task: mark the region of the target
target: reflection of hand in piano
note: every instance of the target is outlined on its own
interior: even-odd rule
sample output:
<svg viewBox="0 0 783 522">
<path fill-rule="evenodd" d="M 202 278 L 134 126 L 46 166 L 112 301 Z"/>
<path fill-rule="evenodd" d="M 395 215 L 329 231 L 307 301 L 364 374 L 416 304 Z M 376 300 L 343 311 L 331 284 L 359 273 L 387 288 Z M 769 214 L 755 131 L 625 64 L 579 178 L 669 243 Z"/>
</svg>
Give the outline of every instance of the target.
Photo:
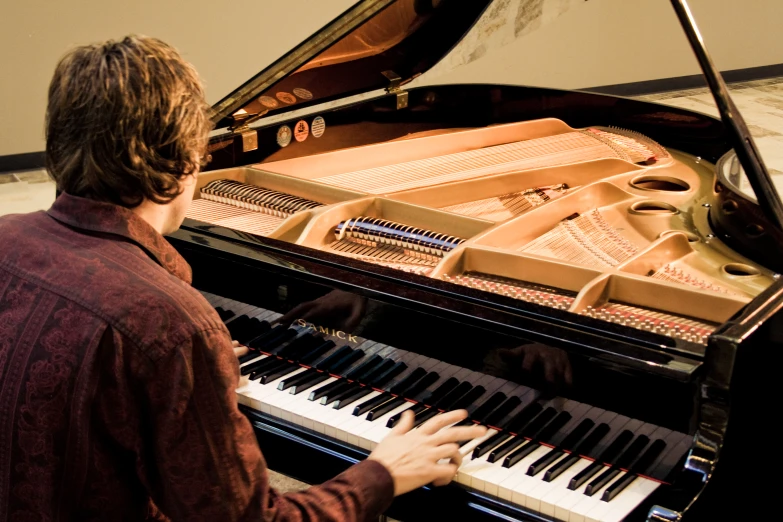
<svg viewBox="0 0 783 522">
<path fill-rule="evenodd" d="M 309 323 L 322 324 L 347 332 L 353 331 L 359 324 L 365 313 L 367 302 L 366 298 L 350 293 L 337 290 L 333 290 L 327 294 L 311 301 L 301 303 L 280 318 L 277 323 L 288 326 L 297 319 L 303 319 Z"/>
<path fill-rule="evenodd" d="M 572 385 L 572 367 L 567 353 L 557 348 L 537 343 L 532 343 L 510 348 L 505 348 L 492 351 L 485 360 L 485 371 L 491 374 L 522 382 L 548 393 L 560 393 Z"/>
</svg>

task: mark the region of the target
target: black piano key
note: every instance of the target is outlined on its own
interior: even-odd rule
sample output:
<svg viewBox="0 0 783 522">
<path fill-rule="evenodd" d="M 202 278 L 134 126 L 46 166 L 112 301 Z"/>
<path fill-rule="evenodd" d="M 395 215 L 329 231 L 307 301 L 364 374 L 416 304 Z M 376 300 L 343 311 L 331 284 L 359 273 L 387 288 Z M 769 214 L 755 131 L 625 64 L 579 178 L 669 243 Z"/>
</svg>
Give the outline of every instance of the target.
<svg viewBox="0 0 783 522">
<path fill-rule="evenodd" d="M 322 343 L 300 357 L 299 362 L 302 364 L 309 365 L 334 347 L 335 343 L 330 340 Z"/>
<path fill-rule="evenodd" d="M 352 396 L 359 390 L 366 388 L 366 386 L 362 386 L 355 382 L 348 385 L 338 392 L 334 392 L 329 398 L 328 402 L 323 404 L 326 404 L 334 402 L 333 409 L 341 409 L 350 403 L 340 404 L 347 398 Z"/>
<path fill-rule="evenodd" d="M 230 310 L 226 310 L 221 307 L 216 307 L 215 309 L 218 314 L 220 318 L 224 323 L 230 319 L 235 316 L 235 312 L 234 312 Z"/>
<path fill-rule="evenodd" d="M 389 392 L 384 392 L 377 396 L 370 399 L 356 406 L 352 413 L 354 416 L 358 416 L 370 411 L 376 407 L 395 398 Z"/>
<path fill-rule="evenodd" d="M 245 365 L 240 368 L 240 375 L 248 375 L 262 370 L 270 366 L 279 364 L 282 360 L 274 356 L 268 356 L 265 358 Z"/>
<path fill-rule="evenodd" d="M 384 359 L 379 355 L 375 354 L 358 366 L 347 373 L 346 372 L 345 378 L 349 380 L 362 380 L 366 375 L 370 373 L 376 368 L 381 365 Z"/>
<path fill-rule="evenodd" d="M 254 346 L 261 350 L 274 354 L 283 347 L 285 343 L 297 336 L 297 331 L 292 329 L 288 329 L 276 336 L 267 339 L 262 342 L 251 341 L 251 343 L 255 343 Z"/>
<path fill-rule="evenodd" d="M 327 371 L 334 364 L 345 356 L 353 351 L 347 344 L 334 352 L 315 365 L 315 369 Z"/>
<path fill-rule="evenodd" d="M 426 375 L 427 371 L 422 368 L 416 368 L 397 383 L 390 388 L 389 392 L 393 394 L 398 395 L 403 391 L 407 389 L 411 386 L 417 381 Z"/>
<path fill-rule="evenodd" d="M 522 401 L 519 397 L 510 397 L 503 402 L 496 408 L 485 415 L 480 419 L 475 419 L 486 425 L 499 427 L 500 423 L 513 411 L 517 408 Z"/>
<path fill-rule="evenodd" d="M 227 329 L 232 337 L 232 339 L 236 339 L 236 336 L 242 333 L 243 329 L 249 324 L 250 318 L 246 315 L 242 315 L 235 318 L 226 324 Z"/>
<path fill-rule="evenodd" d="M 428 374 L 401 393 L 401 396 L 411 399 L 413 399 L 437 381 L 440 377 L 437 372 L 429 372 Z"/>
<path fill-rule="evenodd" d="M 503 466 L 509 468 L 514 466 L 528 455 L 540 447 L 539 441 L 544 442 L 550 439 L 564 426 L 570 421 L 571 417 L 570 413 L 564 411 L 559 413 L 555 418 L 545 425 L 532 435 L 533 440 L 531 440 L 521 446 L 514 452 L 508 455 L 504 461 Z"/>
<path fill-rule="evenodd" d="M 431 409 L 423 403 L 420 403 L 409 409 L 414 415 L 416 419 L 421 412 Z M 395 426 L 401 417 L 403 413 L 398 413 L 388 419 L 387 423 L 387 427 L 391 428 Z"/>
<path fill-rule="evenodd" d="M 336 409 L 340 409 L 344 407 L 348 406 L 352 404 L 358 400 L 373 392 L 373 389 L 367 386 L 363 386 L 346 393 L 344 397 L 340 398 L 336 398 L 335 403 L 333 407 Z"/>
<path fill-rule="evenodd" d="M 587 485 L 584 494 L 588 496 L 592 496 L 617 476 L 623 468 L 628 468 L 632 462 L 636 459 L 649 442 L 649 437 L 640 434 L 628 447 L 610 468 L 606 470 Z"/>
<path fill-rule="evenodd" d="M 285 360 L 276 359 L 278 360 L 271 364 L 250 373 L 249 378 L 251 380 L 258 380 L 267 375 L 280 369 L 288 367 L 293 364 Z"/>
<path fill-rule="evenodd" d="M 414 428 L 418 427 L 430 419 L 442 412 L 438 409 L 433 407 L 420 412 L 415 416 L 414 423 Z"/>
<path fill-rule="evenodd" d="M 526 406 L 503 426 L 498 426 L 513 433 L 518 433 L 539 414 L 544 410 L 543 406 L 537 402 L 533 402 Z"/>
<path fill-rule="evenodd" d="M 501 392 L 497 392 L 482 403 L 478 405 L 468 409 L 468 418 L 456 425 L 468 425 L 474 422 L 484 423 L 486 418 L 494 411 L 500 407 L 507 400 L 507 396 Z"/>
<path fill-rule="evenodd" d="M 513 437 L 508 432 L 500 431 L 475 447 L 471 458 L 479 458 L 494 448 L 506 442 Z M 495 462 L 493 460 L 489 462 Z"/>
<path fill-rule="evenodd" d="M 392 399 L 377 406 L 368 412 L 366 420 L 371 421 L 375 420 L 398 407 L 406 403 L 405 399 L 398 397 Z"/>
<path fill-rule="evenodd" d="M 460 384 L 459 380 L 453 377 L 447 379 L 434 390 L 426 396 L 422 398 L 422 409 L 427 406 L 435 406 L 439 401 Z"/>
<path fill-rule="evenodd" d="M 262 321 L 256 318 L 251 318 L 246 328 L 244 328 L 242 333 L 233 338 L 241 344 L 244 344 L 262 334 L 271 330 L 271 325 L 266 321 Z"/>
<path fill-rule="evenodd" d="M 248 347 L 258 349 L 268 340 L 276 337 L 286 331 L 286 326 L 282 325 L 277 325 L 270 330 L 250 340 L 247 344 Z"/>
<path fill-rule="evenodd" d="M 633 433 L 629 430 L 623 430 L 618 436 L 604 451 L 597 460 L 584 469 L 572 478 L 568 486 L 569 489 L 576 490 L 583 484 L 604 467 L 604 462 L 612 462 L 622 450 L 633 438 Z"/>
<path fill-rule="evenodd" d="M 277 356 L 293 360 L 297 359 L 297 354 L 303 353 L 322 341 L 309 333 L 307 333 L 298 337 L 276 353 Z"/>
<path fill-rule="evenodd" d="M 357 378 L 358 381 L 364 384 L 368 384 L 372 382 L 385 373 L 390 369 L 396 364 L 394 360 L 386 358 L 383 358 L 382 362 L 365 375 L 361 376 L 361 378 Z"/>
<path fill-rule="evenodd" d="M 450 405 L 444 407 L 443 410 L 456 410 L 465 409 L 479 399 L 487 390 L 482 386 L 476 386 L 469 391 Z"/>
<path fill-rule="evenodd" d="M 297 375 L 290 378 L 285 379 L 278 384 L 278 390 L 285 390 L 303 382 L 320 373 L 315 370 L 311 368 Z"/>
<path fill-rule="evenodd" d="M 315 371 L 306 379 L 301 382 L 291 386 L 290 393 L 296 395 L 297 395 L 327 380 L 332 377 L 328 373 Z"/>
<path fill-rule="evenodd" d="M 393 379 L 405 371 L 408 367 L 406 363 L 402 362 L 398 362 L 386 370 L 376 377 L 375 377 L 367 383 L 369 387 L 379 388 L 385 386 Z"/>
<path fill-rule="evenodd" d="M 590 419 L 584 419 L 572 432 L 567 435 L 559 446 L 553 449 L 529 466 L 527 473 L 530 476 L 534 476 L 542 471 L 563 455 L 564 455 L 564 449 L 572 450 L 575 445 L 592 429 L 595 423 Z"/>
<path fill-rule="evenodd" d="M 324 405 L 332 403 L 338 397 L 351 390 L 355 387 L 360 386 L 354 382 L 349 382 L 342 379 L 338 381 L 341 385 L 332 389 L 325 394 L 320 400 L 321 404 L 325 404 Z"/>
<path fill-rule="evenodd" d="M 287 375 L 296 371 L 302 368 L 299 364 L 290 363 L 287 367 L 283 367 L 275 371 L 268 373 L 261 378 L 260 381 L 262 384 L 266 384 L 276 380 Z"/>
<path fill-rule="evenodd" d="M 340 379 L 334 381 L 312 391 L 309 395 L 308 400 L 313 401 L 320 399 L 339 387 L 344 384 L 344 381 Z"/>
<path fill-rule="evenodd" d="M 597 426 L 573 451 L 573 453 L 569 455 L 546 471 L 543 481 L 550 482 L 553 480 L 580 460 L 580 455 L 585 455 L 591 452 L 597 445 L 610 431 L 610 425 L 603 423 Z"/>
<path fill-rule="evenodd" d="M 625 475 L 609 486 L 603 493 L 601 500 L 608 502 L 612 500 L 626 488 L 641 474 L 645 474 L 650 467 L 666 447 L 666 443 L 661 439 L 657 439 L 634 464 Z"/>
<path fill-rule="evenodd" d="M 343 372 L 349 368 L 356 362 L 365 356 L 364 351 L 356 348 L 353 352 L 345 356 L 341 359 L 337 361 L 327 370 L 330 373 L 337 375 L 342 375 Z"/>
<path fill-rule="evenodd" d="M 488 457 L 488 462 L 493 463 L 511 452 L 515 450 L 526 442 L 525 436 L 529 436 L 537 431 L 557 415 L 555 408 L 549 407 L 519 430 L 519 434 L 493 450 Z"/>
<path fill-rule="evenodd" d="M 260 352 L 254 349 L 249 349 L 248 353 L 242 356 L 238 357 L 238 361 L 240 365 L 250 361 L 259 357 L 262 355 Z"/>
</svg>

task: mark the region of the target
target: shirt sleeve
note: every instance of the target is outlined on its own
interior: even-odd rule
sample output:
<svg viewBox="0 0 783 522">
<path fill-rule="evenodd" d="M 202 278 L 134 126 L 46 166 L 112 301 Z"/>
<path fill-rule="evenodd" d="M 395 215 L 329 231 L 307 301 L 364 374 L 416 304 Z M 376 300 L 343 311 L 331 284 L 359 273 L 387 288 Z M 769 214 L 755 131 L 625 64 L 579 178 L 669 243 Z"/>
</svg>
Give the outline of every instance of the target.
<svg viewBox="0 0 783 522">
<path fill-rule="evenodd" d="M 389 506 L 393 497 L 393 481 L 387 469 L 374 460 L 361 462 L 330 481 L 295 494 L 279 494 L 269 487 L 267 468 L 248 419 L 238 410 L 236 391 L 239 376 L 238 365 L 228 334 L 224 329 L 213 329 L 198 333 L 163 360 L 155 362 L 144 387 L 152 424 L 150 453 L 156 460 L 143 468 L 156 472 L 145 479 L 152 499 L 172 521 L 253 521 L 266 520 L 289 521 L 309 520 L 326 521 L 361 521 L 376 518 Z"/>
</svg>

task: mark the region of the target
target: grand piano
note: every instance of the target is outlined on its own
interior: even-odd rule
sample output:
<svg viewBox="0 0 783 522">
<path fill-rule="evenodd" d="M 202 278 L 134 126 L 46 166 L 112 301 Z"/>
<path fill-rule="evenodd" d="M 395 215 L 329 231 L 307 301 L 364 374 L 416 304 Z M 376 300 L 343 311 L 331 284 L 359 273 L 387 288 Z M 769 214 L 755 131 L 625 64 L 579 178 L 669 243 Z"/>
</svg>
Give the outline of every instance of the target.
<svg viewBox="0 0 783 522">
<path fill-rule="evenodd" d="M 507 85 L 440 85 L 408 88 L 408 83 L 438 62 L 480 17 L 490 0 L 363 0 L 212 107 L 216 129 L 209 143 L 210 164 L 200 173 L 194 204 L 183 226 L 168 238 L 193 267 L 194 284 L 217 309 L 235 339 L 252 349 L 241 362 L 240 408 L 249 417 L 270 467 L 309 483 L 320 483 L 365 457 L 408 407 L 419 423 L 453 408 L 467 408 L 472 422 L 489 426 L 487 438 L 462 443 L 465 460 L 453 484 L 443 488 L 426 487 L 396 499 L 388 514 L 399 519 L 570 521 L 762 519 L 768 507 L 761 473 L 778 461 L 769 426 L 775 355 L 781 350 L 781 204 L 747 130 L 702 44 L 684 0 L 672 2 L 721 110 L 723 121 L 685 110 L 599 94 Z"/>
</svg>

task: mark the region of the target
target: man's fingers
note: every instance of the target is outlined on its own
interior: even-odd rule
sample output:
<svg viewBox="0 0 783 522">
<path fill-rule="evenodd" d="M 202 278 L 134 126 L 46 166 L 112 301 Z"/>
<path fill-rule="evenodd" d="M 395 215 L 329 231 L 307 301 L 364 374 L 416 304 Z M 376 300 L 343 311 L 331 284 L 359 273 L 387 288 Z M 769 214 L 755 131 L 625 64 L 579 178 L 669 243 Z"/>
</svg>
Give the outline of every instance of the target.
<svg viewBox="0 0 783 522">
<path fill-rule="evenodd" d="M 237 344 L 233 349 L 236 357 L 240 357 L 248 353 L 249 351 L 248 347 L 240 345 Z"/>
<path fill-rule="evenodd" d="M 462 456 L 459 452 L 459 445 L 455 443 L 449 443 L 437 446 L 431 449 L 431 456 L 435 462 L 445 459 L 450 459 L 456 454 Z"/>
<path fill-rule="evenodd" d="M 306 314 L 315 306 L 313 301 L 309 301 L 298 305 L 275 321 L 276 324 L 289 325 L 296 319 L 300 318 L 304 318 L 305 313 Z"/>
<path fill-rule="evenodd" d="M 433 485 L 438 486 L 444 486 L 450 483 L 454 478 L 458 470 L 458 465 L 451 463 L 446 464 L 441 464 L 437 465 L 434 478 L 432 481 Z"/>
<path fill-rule="evenodd" d="M 419 429 L 422 433 L 430 435 L 439 431 L 443 428 L 450 425 L 461 421 L 467 418 L 467 410 L 456 410 L 454 411 L 448 412 L 441 415 L 438 415 L 424 423 Z"/>
<path fill-rule="evenodd" d="M 475 426 L 456 427 L 445 429 L 434 435 L 433 442 L 438 445 L 470 440 L 482 437 L 487 434 L 487 428 L 483 426 Z"/>
<path fill-rule="evenodd" d="M 409 410 L 405 410 L 402 414 L 398 422 L 394 427 L 391 432 L 392 434 L 402 435 L 408 432 L 412 429 L 414 422 L 415 415 Z"/>
</svg>

